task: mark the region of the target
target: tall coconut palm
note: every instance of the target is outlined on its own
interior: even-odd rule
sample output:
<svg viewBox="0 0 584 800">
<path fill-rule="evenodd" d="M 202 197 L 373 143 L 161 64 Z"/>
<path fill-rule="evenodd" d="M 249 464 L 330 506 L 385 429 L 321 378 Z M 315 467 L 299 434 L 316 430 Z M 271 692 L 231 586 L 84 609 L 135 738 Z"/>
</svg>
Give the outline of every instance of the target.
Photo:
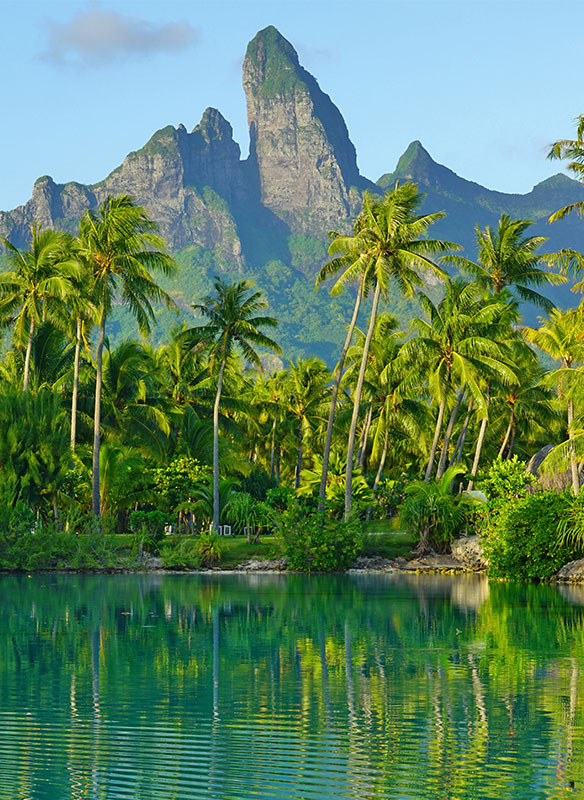
<svg viewBox="0 0 584 800">
<path fill-rule="evenodd" d="M 513 219 L 505 213 L 500 218 L 496 232 L 488 225 L 482 231 L 477 224 L 475 228 L 478 254 L 478 262 L 454 254 L 445 257 L 445 261 L 472 275 L 479 285 L 497 294 L 506 289 L 513 289 L 520 300 L 532 303 L 550 311 L 554 304 L 548 298 L 536 291 L 532 287 L 548 286 L 566 282 L 566 276 L 546 269 L 549 264 L 564 266 L 570 261 L 567 250 L 549 254 L 538 253 L 539 248 L 547 241 L 547 237 L 525 235 L 534 222 L 523 219 Z"/>
<path fill-rule="evenodd" d="M 447 404 L 453 392 L 453 386 L 460 391 L 453 407 L 458 409 L 462 391 L 472 398 L 475 406 L 486 416 L 485 396 L 479 379 L 487 373 L 503 380 L 511 380 L 516 376 L 505 361 L 502 340 L 511 333 L 506 323 L 501 330 L 501 318 L 506 308 L 505 304 L 494 299 L 485 299 L 482 291 L 477 284 L 456 280 L 447 282 L 445 297 L 436 305 L 427 294 L 420 293 L 420 301 L 428 319 L 414 318 L 410 326 L 419 334 L 404 344 L 400 357 L 407 362 L 415 361 L 428 372 L 431 393 L 438 402 L 436 425 L 424 479 L 429 482 L 432 473 Z M 455 417 L 451 416 L 450 436 L 454 427 Z M 441 472 L 445 466 L 445 457 L 441 465 Z"/>
<path fill-rule="evenodd" d="M 331 290 L 331 296 L 340 293 L 347 284 L 357 281 L 358 285 L 352 316 L 348 326 L 345 340 L 339 361 L 335 369 L 334 374 L 322 462 L 322 471 L 319 489 L 319 511 L 323 512 L 326 496 L 326 490 L 335 415 L 339 389 L 347 353 L 351 343 L 362 299 L 367 290 L 368 270 L 370 262 L 360 245 L 358 235 L 366 215 L 362 212 L 357 218 L 353 227 L 353 236 L 347 236 L 335 231 L 328 233 L 331 240 L 328 253 L 332 258 L 325 263 L 318 274 L 315 288 L 318 289 L 319 285 L 328 277 L 342 271 Z M 364 212 L 372 203 L 372 196 L 366 191 L 364 198 Z"/>
<path fill-rule="evenodd" d="M 225 369 L 238 349 L 247 362 L 261 368 L 260 356 L 254 348 L 259 346 L 277 353 L 281 352 L 279 345 L 261 331 L 261 328 L 276 328 L 278 323 L 276 319 L 261 313 L 268 306 L 260 292 L 253 292 L 251 283 L 244 280 L 229 284 L 223 282 L 219 277 L 215 277 L 214 284 L 215 294 L 204 297 L 201 302 L 193 305 L 194 309 L 209 320 L 205 325 L 192 328 L 186 333 L 196 341 L 202 342 L 209 347 L 211 369 L 217 376 L 217 383 L 213 414 L 213 527 L 218 532 L 220 519 L 219 484 L 219 414 Z"/>
<path fill-rule="evenodd" d="M 430 255 L 460 248 L 451 242 L 423 238 L 431 225 L 444 216 L 443 212 L 419 216 L 417 212 L 423 197 L 414 183 L 397 184 L 380 199 L 369 197 L 363 208 L 361 226 L 355 237 L 355 250 L 360 249 L 363 254 L 363 261 L 369 263 L 366 269 L 367 279 L 374 287 L 372 306 L 354 397 L 353 411 L 348 439 L 345 496 L 345 518 L 349 517 L 352 507 L 351 492 L 355 438 L 370 343 L 372 338 L 381 295 L 386 296 L 392 282 L 405 296 L 411 296 L 415 288 L 425 284 L 420 274 L 430 272 L 444 279 L 445 273 L 431 259 Z M 351 273 L 348 269 L 345 279 L 350 279 Z"/>
<path fill-rule="evenodd" d="M 556 385 L 560 394 L 567 393 L 567 421 L 569 444 L 569 456 L 573 491 L 575 495 L 579 492 L 580 486 L 578 465 L 574 443 L 574 423 L 575 415 L 573 395 L 570 391 L 571 377 L 575 367 L 584 363 L 584 310 L 580 307 L 566 311 L 552 310 L 547 320 L 541 319 L 542 324 L 538 329 L 526 327 L 523 331 L 526 339 L 554 358 L 560 361 L 560 368 L 550 373 L 547 383 Z"/>
<path fill-rule="evenodd" d="M 576 139 L 570 139 L 560 140 L 551 145 L 548 155 L 548 159 L 568 160 L 567 168 L 575 177 L 580 183 L 584 183 L 584 114 L 577 116 L 577 124 Z M 560 209 L 550 216 L 549 221 L 553 222 L 557 220 L 562 219 L 575 210 L 580 216 L 584 216 L 584 202 L 579 201 L 570 204 Z"/>
<path fill-rule="evenodd" d="M 79 255 L 87 264 L 91 272 L 91 296 L 98 312 L 99 329 L 96 356 L 96 373 L 92 478 L 92 506 L 94 515 L 100 518 L 100 462 L 99 457 L 100 441 L 103 350 L 107 320 L 115 301 L 127 306 L 136 319 L 141 332 L 148 333 L 155 316 L 153 303 L 164 302 L 170 308 L 176 307 L 169 295 L 155 282 L 152 271 L 170 275 L 175 271 L 176 265 L 172 258 L 164 252 L 165 242 L 158 234 L 156 225 L 148 216 L 144 208 L 136 205 L 130 196 L 107 197 L 97 211 L 89 210 L 81 218 L 79 233 Z"/>
<path fill-rule="evenodd" d="M 297 453 L 295 473 L 295 489 L 299 490 L 305 437 L 306 433 L 313 429 L 316 423 L 323 419 L 322 412 L 326 394 L 326 385 L 330 376 L 325 364 L 318 357 L 308 359 L 299 359 L 296 364 L 291 363 L 289 372 L 290 380 L 288 401 L 290 413 L 295 417 L 297 437 Z"/>
<path fill-rule="evenodd" d="M 5 238 L 1 239 L 7 251 L 7 259 L 10 269 L 0 274 L 0 316 L 11 315 L 15 324 L 15 333 L 19 342 L 26 342 L 23 376 L 23 391 L 27 391 L 29 383 L 30 366 L 35 327 L 53 315 L 56 309 L 72 291 L 71 270 L 69 265 L 65 266 L 70 238 L 66 234 L 49 229 L 42 229 L 39 224 L 31 224 L 31 243 L 28 250 L 21 250 Z"/>
</svg>

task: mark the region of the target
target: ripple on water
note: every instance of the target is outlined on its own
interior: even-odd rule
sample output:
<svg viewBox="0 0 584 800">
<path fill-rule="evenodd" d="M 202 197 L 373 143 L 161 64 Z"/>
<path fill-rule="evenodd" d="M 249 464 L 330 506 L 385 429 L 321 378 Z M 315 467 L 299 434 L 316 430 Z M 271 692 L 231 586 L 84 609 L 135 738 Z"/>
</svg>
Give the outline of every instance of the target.
<svg viewBox="0 0 584 800">
<path fill-rule="evenodd" d="M 3 601 L 0 605 L 0 800 L 158 800 L 284 798 L 291 800 L 391 799 L 520 800 L 575 797 L 584 784 L 583 609 L 550 587 L 512 587 L 452 580 L 378 579 L 255 579 L 176 576 L 151 581 L 148 576 L 60 576 L 54 584 L 0 577 Z"/>
</svg>

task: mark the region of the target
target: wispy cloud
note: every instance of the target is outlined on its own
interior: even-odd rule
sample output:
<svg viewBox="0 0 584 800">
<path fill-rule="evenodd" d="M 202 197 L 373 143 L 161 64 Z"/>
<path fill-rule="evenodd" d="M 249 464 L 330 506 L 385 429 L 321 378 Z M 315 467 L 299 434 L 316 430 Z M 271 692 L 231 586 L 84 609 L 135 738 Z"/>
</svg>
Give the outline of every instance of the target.
<svg viewBox="0 0 584 800">
<path fill-rule="evenodd" d="M 41 59 L 54 65 L 101 66 L 108 63 L 129 58 L 144 57 L 159 53 L 173 53 L 191 46 L 197 42 L 199 32 L 185 20 L 160 24 L 155 24 L 146 20 L 97 7 L 75 14 L 68 22 L 61 23 L 50 20 L 45 23 L 47 35 L 46 47 L 40 54 Z"/>
</svg>

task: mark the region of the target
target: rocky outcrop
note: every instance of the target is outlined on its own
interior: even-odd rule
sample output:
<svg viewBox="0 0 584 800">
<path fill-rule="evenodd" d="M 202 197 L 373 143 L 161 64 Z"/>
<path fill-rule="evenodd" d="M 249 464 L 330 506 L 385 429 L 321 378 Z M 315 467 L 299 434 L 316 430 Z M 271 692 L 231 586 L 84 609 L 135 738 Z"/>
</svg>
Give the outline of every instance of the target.
<svg viewBox="0 0 584 800">
<path fill-rule="evenodd" d="M 86 187 L 77 183 L 57 184 L 47 175 L 35 182 L 32 198 L 27 204 L 0 216 L 0 233 L 21 246 L 27 241 L 30 223 L 34 220 L 44 225 L 74 231 L 85 209 L 97 207 L 108 195 L 128 194 L 145 207 L 157 222 L 172 251 L 192 244 L 214 250 L 220 258 L 237 265 L 243 263 L 241 243 L 231 205 L 241 201 L 244 192 L 239 147 L 233 140 L 231 126 L 215 108 L 204 111 L 200 124 L 189 134 L 183 126 L 168 126 L 156 132 L 143 148 L 128 155 L 122 164 L 100 183 Z"/>
<path fill-rule="evenodd" d="M 584 583 L 584 559 L 580 559 L 568 563 L 559 570 L 555 577 L 558 582 L 567 583 Z"/>
<path fill-rule="evenodd" d="M 295 49 L 272 25 L 257 34 L 248 46 L 243 66 L 243 83 L 246 96 L 250 138 L 250 161 L 258 172 L 262 203 L 288 224 L 293 231 L 321 234 L 329 229 L 346 226 L 360 206 L 360 190 L 371 184 L 359 175 L 356 160 L 356 152 L 341 114 L 328 95 L 321 90 L 316 80 L 300 64 Z"/>
<path fill-rule="evenodd" d="M 277 559 L 252 559 L 237 565 L 236 570 L 247 572 L 265 572 L 282 571 L 286 569 L 288 564 L 288 559 L 284 557 Z"/>
<path fill-rule="evenodd" d="M 403 565 L 402 568 L 409 571 L 434 572 L 462 572 L 468 570 L 459 560 L 448 554 L 438 554 L 432 553 L 432 554 L 421 556 L 410 561 Z"/>
<path fill-rule="evenodd" d="M 348 571 L 349 573 L 356 572 L 395 572 L 398 567 L 396 562 L 380 556 L 358 556 L 352 564 Z"/>
<path fill-rule="evenodd" d="M 451 544 L 451 553 L 453 557 L 468 569 L 477 570 L 485 570 L 488 566 L 488 560 L 483 556 L 482 541 L 479 536 L 468 536 L 454 540 Z"/>
</svg>

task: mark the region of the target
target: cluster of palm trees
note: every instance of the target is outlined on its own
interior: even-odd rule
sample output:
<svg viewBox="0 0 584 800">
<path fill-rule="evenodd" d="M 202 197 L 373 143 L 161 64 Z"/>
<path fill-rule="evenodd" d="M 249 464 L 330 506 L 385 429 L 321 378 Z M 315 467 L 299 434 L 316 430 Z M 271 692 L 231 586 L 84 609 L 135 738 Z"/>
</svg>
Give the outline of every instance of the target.
<svg viewBox="0 0 584 800">
<path fill-rule="evenodd" d="M 212 293 L 193 307 L 202 324 L 172 330 L 166 343 L 156 348 L 144 341 L 125 341 L 112 348 L 107 338 L 107 320 L 115 304 L 126 304 L 147 336 L 158 304 L 175 305 L 154 278 L 177 269 L 147 213 L 127 196 L 108 198 L 100 208 L 83 215 L 77 236 L 33 226 L 28 250 L 4 241 L 7 268 L 0 276 L 0 321 L 9 332 L 0 371 L 0 424 L 17 425 L 15 408 L 28 409 L 33 396 L 50 396 L 54 408 L 44 436 L 45 451 L 53 431 L 62 451 L 64 428 L 70 444 L 61 457 L 75 475 L 52 480 L 51 504 L 56 514 L 67 496 L 91 508 L 94 515 L 155 502 L 146 484 L 147 468 L 187 456 L 212 469 L 212 525 L 217 529 L 221 521 L 222 480 L 262 475 L 266 486 L 288 485 L 299 495 L 312 493 L 322 511 L 328 499 L 349 516 L 356 496 L 369 509 L 386 481 L 404 476 L 440 481 L 449 467 L 465 468 L 471 489 L 482 464 L 496 458 L 527 457 L 546 444 L 555 444 L 553 463 L 570 462 L 574 493 L 580 489 L 579 463 L 584 435 L 584 312 L 581 307 L 560 312 L 545 295 L 545 288 L 567 280 L 567 270 L 581 269 L 582 257 L 574 252 L 540 253 L 546 238 L 530 235 L 530 221 L 502 216 L 497 227 L 476 228 L 477 260 L 464 257 L 455 243 L 429 238 L 430 228 L 443 214 L 420 214 L 422 196 L 414 183 L 403 183 L 381 197 L 367 194 L 350 236 L 331 231 L 330 256 L 317 277 L 317 286 L 334 276 L 333 292 L 352 291 L 356 301 L 339 361 L 332 372 L 318 358 L 303 358 L 269 375 L 262 368 L 264 353 L 281 351 L 268 333 L 278 326 L 260 292 L 243 280 L 230 284 L 216 277 Z M 404 331 L 382 304 L 391 285 L 418 299 L 421 312 Z M 522 326 L 519 301 L 538 305 L 546 315 L 537 329 Z M 16 443 L 0 465 L 0 483 L 9 479 L 6 464 L 18 462 Z M 574 143 L 558 143 L 554 154 L 564 156 Z M 26 496 L 22 474 L 12 500 Z M 368 322 L 362 331 L 358 326 L 366 310 Z"/>
</svg>

